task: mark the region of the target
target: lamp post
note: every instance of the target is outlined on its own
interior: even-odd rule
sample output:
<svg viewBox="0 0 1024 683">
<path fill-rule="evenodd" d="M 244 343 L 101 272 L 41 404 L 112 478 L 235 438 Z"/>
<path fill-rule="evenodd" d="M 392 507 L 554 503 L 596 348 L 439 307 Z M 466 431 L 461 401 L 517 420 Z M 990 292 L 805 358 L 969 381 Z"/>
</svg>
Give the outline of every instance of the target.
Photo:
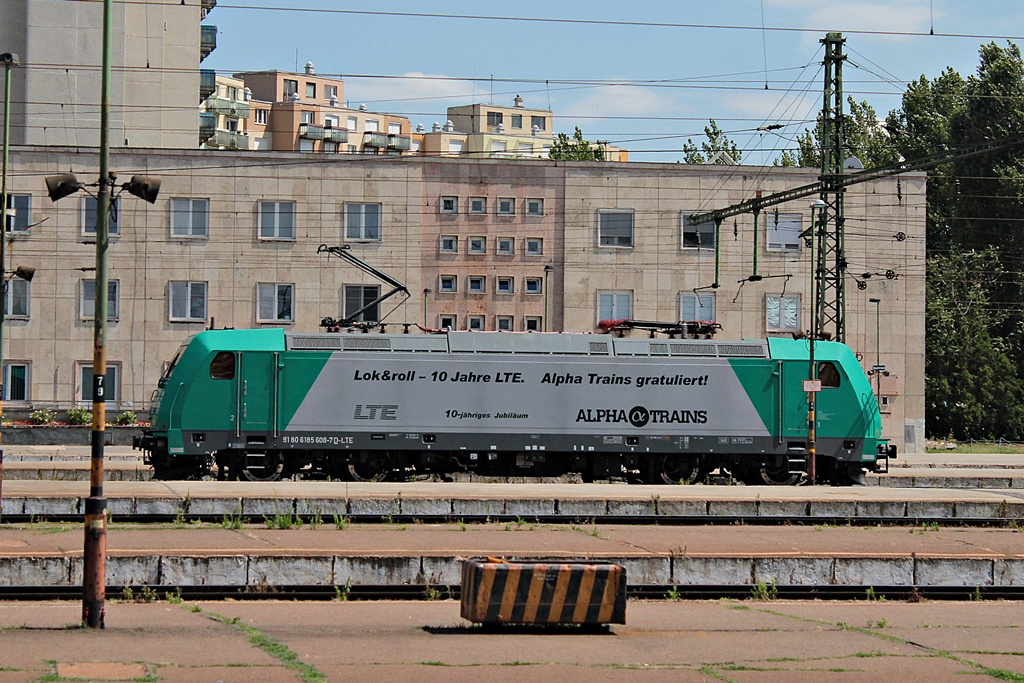
<svg viewBox="0 0 1024 683">
<path fill-rule="evenodd" d="M 876 381 L 876 401 L 881 409 L 880 396 L 880 378 L 884 368 L 881 363 L 880 358 L 880 306 L 881 300 L 878 298 L 869 298 L 869 302 L 875 304 L 876 308 L 876 363 L 872 370 Z"/>
<path fill-rule="evenodd" d="M 2 156 L 2 168 L 0 168 L 0 214 L 3 218 L 0 222 L 0 266 L 0 277 L 3 277 L 6 266 L 5 261 L 8 224 L 8 202 L 7 183 L 9 156 L 11 80 L 11 68 L 19 64 L 18 54 L 10 53 L 1 53 L 0 61 L 4 66 L 5 76 L 4 89 Z M 6 311 L 6 287 L 3 288 L 4 300 L 0 309 L 0 419 L 3 413 L 3 395 L 5 383 L 3 377 L 3 327 Z M 0 481 L 2 481 L 2 469 L 3 453 L 0 449 Z"/>
<path fill-rule="evenodd" d="M 544 266 L 544 323 L 543 328 L 545 332 L 550 332 L 549 313 L 549 300 L 550 294 L 549 286 L 550 274 L 555 268 L 549 264 Z"/>
<path fill-rule="evenodd" d="M 424 327 L 429 329 L 428 306 L 428 295 L 433 291 L 429 288 L 423 288 L 423 305 Z"/>
<path fill-rule="evenodd" d="M 815 342 L 820 331 L 818 327 L 818 298 L 820 294 L 820 285 L 819 280 L 821 272 L 816 255 L 815 246 L 822 228 L 819 224 L 827 204 L 823 199 L 819 198 L 811 206 L 812 239 L 811 244 L 811 297 L 812 301 L 811 322 L 811 331 L 809 343 L 809 377 L 804 387 L 808 395 L 808 464 L 807 462 L 809 480 L 812 485 L 816 483 L 816 430 L 815 395 L 820 389 L 815 358 Z"/>
</svg>

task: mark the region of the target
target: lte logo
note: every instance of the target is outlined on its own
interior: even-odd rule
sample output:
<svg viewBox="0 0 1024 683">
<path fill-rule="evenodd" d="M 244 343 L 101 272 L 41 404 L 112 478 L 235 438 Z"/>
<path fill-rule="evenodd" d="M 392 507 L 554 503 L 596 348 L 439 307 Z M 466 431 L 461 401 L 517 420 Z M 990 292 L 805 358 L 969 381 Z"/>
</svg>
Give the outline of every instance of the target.
<svg viewBox="0 0 1024 683">
<path fill-rule="evenodd" d="M 397 420 L 397 413 L 398 405 L 367 405 L 357 404 L 355 408 L 354 419 L 359 420 L 388 420 L 393 421 Z"/>
</svg>

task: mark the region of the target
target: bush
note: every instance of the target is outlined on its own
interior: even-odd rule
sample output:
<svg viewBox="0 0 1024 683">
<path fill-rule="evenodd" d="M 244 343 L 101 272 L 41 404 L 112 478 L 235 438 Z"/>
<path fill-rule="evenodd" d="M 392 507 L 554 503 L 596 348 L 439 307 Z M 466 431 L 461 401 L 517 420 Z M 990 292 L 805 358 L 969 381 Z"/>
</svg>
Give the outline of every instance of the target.
<svg viewBox="0 0 1024 683">
<path fill-rule="evenodd" d="M 83 425 L 91 423 L 92 417 L 91 411 L 85 408 L 79 407 L 68 409 L 67 416 L 69 424 L 74 425 Z"/>
<path fill-rule="evenodd" d="M 118 415 L 114 423 L 121 426 L 132 425 L 137 422 L 137 414 L 133 411 L 126 411 Z"/>
<path fill-rule="evenodd" d="M 47 409 L 40 409 L 33 412 L 29 415 L 29 419 L 32 424 L 39 425 L 49 425 L 55 423 L 56 415 L 55 411 Z"/>
</svg>

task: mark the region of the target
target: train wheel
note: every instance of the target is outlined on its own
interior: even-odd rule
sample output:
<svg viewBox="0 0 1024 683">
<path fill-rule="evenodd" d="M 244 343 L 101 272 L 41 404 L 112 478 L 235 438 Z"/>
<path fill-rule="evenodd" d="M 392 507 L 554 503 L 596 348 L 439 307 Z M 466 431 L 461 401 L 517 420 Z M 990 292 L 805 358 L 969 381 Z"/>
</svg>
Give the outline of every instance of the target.
<svg viewBox="0 0 1024 683">
<path fill-rule="evenodd" d="M 781 466 L 765 466 L 760 468 L 753 473 L 753 483 L 760 485 L 764 484 L 777 486 L 796 485 L 800 480 L 803 475 L 790 473 L 788 464 L 785 460 Z"/>
<path fill-rule="evenodd" d="M 243 479 L 251 481 L 276 481 L 280 479 L 284 471 L 284 455 L 279 451 L 268 451 L 265 455 L 249 454 L 243 455 L 244 464 L 241 471 Z"/>
<path fill-rule="evenodd" d="M 683 454 L 667 454 L 658 457 L 654 462 L 651 483 L 660 484 L 692 484 L 699 480 L 701 473 L 702 458 L 699 456 Z"/>
<path fill-rule="evenodd" d="M 367 454 L 365 458 L 358 458 L 348 464 L 348 473 L 352 481 L 361 482 L 378 481 L 385 481 L 393 474 L 395 467 L 390 454 L 385 452 Z"/>
</svg>

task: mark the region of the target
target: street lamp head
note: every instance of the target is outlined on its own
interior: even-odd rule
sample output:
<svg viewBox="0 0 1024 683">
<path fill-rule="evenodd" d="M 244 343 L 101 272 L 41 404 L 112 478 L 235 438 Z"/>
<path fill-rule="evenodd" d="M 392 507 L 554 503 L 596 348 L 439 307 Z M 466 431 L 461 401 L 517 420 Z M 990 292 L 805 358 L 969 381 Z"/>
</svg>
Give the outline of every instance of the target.
<svg viewBox="0 0 1024 683">
<path fill-rule="evenodd" d="M 122 187 L 131 194 L 144 200 L 152 204 L 156 201 L 161 182 L 160 179 L 146 176 L 132 176 L 131 180 Z"/>
<path fill-rule="evenodd" d="M 547 273 L 555 270 L 553 266 L 549 264 L 550 265 L 545 265 L 544 270 Z"/>
<path fill-rule="evenodd" d="M 51 201 L 55 202 L 78 191 L 85 186 L 77 180 L 73 173 L 67 173 L 54 176 L 50 176 L 45 178 L 48 194 Z"/>
<path fill-rule="evenodd" d="M 21 266 L 17 268 L 13 271 L 13 275 L 27 282 L 31 282 L 34 276 L 35 270 L 34 268 Z"/>
<path fill-rule="evenodd" d="M 819 198 L 811 204 L 811 208 L 815 210 L 819 210 L 825 209 L 827 205 L 825 201 Z"/>
<path fill-rule="evenodd" d="M 881 302 L 882 301 L 878 298 L 869 298 L 869 302 L 871 303 L 880 304 Z"/>
<path fill-rule="evenodd" d="M 0 64 L 13 65 L 19 65 L 19 59 L 18 55 L 14 53 L 7 52 L 0 54 Z"/>
</svg>

